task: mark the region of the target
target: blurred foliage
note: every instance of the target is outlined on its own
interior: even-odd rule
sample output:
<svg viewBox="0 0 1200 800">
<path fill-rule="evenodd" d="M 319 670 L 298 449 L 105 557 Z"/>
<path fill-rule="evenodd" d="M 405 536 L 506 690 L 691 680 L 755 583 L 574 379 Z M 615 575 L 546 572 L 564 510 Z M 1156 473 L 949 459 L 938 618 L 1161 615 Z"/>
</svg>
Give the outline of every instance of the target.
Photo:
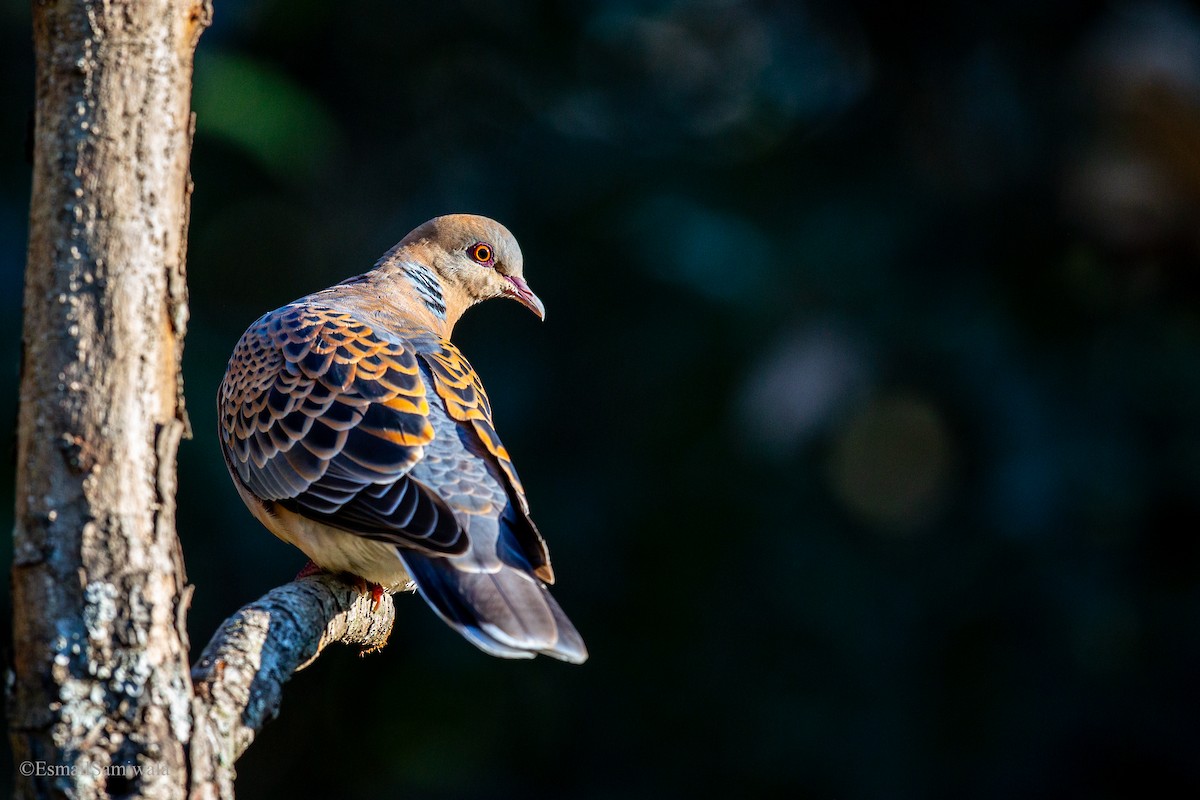
<svg viewBox="0 0 1200 800">
<path fill-rule="evenodd" d="M 198 118 L 198 134 L 220 138 L 239 148 L 260 167 L 281 182 L 305 180 L 318 168 L 325 154 L 333 149 L 334 125 L 324 108 L 301 87 L 295 85 L 284 75 L 247 58 L 217 51 L 206 57 L 204 68 L 196 71 L 192 106 Z"/>
<path fill-rule="evenodd" d="M 211 398 L 237 335 L 261 312 L 362 270 L 408 230 L 434 214 L 467 210 L 500 218 L 522 241 L 529 279 L 550 308 L 544 327 L 508 303 L 474 309 L 456 336 L 488 383 L 502 435 L 516 457 L 561 579 L 555 593 L 586 636 L 594 658 L 584 667 L 488 660 L 442 626 L 417 599 L 404 599 L 393 643 L 378 657 L 331 653 L 289 685 L 282 713 L 240 765 L 242 797 L 373 794 L 438 798 L 708 796 L 886 798 L 1134 795 L 1152 779 L 1188 796 L 1200 791 L 1197 675 L 1200 664 L 1200 17 L 1184 3 L 1018 2 L 925 7 L 865 2 L 455 2 L 420 8 L 386 2 L 222 1 L 197 54 L 190 271 L 193 310 L 184 371 L 196 438 L 181 449 L 180 529 L 196 594 L 190 626 L 197 647 L 234 608 L 294 574 L 304 558 L 265 533 L 241 507 L 217 452 Z M 0 115 L 0 304 L 15 382 L 28 171 L 22 152 L 33 90 L 26 9 L 0 10 L 5 114 Z"/>
</svg>

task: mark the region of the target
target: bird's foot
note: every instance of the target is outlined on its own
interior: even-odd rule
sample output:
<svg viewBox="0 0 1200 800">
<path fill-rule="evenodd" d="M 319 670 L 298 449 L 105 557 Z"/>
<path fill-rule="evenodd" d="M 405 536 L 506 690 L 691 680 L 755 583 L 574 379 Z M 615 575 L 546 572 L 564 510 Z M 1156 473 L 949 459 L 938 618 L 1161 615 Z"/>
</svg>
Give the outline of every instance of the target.
<svg viewBox="0 0 1200 800">
<path fill-rule="evenodd" d="M 356 587 L 360 593 L 365 595 L 369 592 L 373 601 L 372 612 L 377 614 L 380 609 L 382 598 L 385 593 L 385 589 L 382 585 L 369 582 L 359 576 L 354 576 Z"/>
<path fill-rule="evenodd" d="M 294 580 L 298 580 L 310 576 L 322 574 L 327 574 L 327 571 L 314 562 L 309 560 L 305 566 L 296 574 Z"/>
</svg>

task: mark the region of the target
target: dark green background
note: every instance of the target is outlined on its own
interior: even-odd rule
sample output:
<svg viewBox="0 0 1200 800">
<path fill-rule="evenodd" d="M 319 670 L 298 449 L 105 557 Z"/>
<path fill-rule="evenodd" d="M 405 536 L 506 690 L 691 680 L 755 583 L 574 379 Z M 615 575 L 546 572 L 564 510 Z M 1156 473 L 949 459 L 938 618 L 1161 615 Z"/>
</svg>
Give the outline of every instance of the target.
<svg viewBox="0 0 1200 800">
<path fill-rule="evenodd" d="M 241 796 L 484 798 L 699 796 L 857 798 L 1139 797 L 1152 780 L 1194 796 L 1200 789 L 1200 17 L 1183 3 L 1101 4 L 1045 0 L 916 9 L 913 4 L 534 2 L 407 3 L 221 0 L 196 56 L 194 194 L 189 257 L 192 315 L 184 368 L 195 438 L 180 449 L 179 527 L 196 596 L 190 626 L 196 652 L 224 616 L 294 574 L 305 559 L 266 533 L 241 506 L 218 455 L 212 399 L 233 342 L 258 314 L 362 270 L 417 223 L 442 212 L 483 212 L 509 225 L 524 247 L 527 276 L 550 310 L 542 326 L 514 303 L 494 303 L 470 312 L 455 337 L 483 376 L 560 574 L 556 592 L 593 652 L 587 666 L 493 661 L 463 642 L 413 597 L 401 597 L 394 641 L 377 657 L 332 651 L 287 686 L 282 713 L 239 765 Z M 33 84 L 27 7 L 7 2 L 1 10 L 0 333 L 10 345 L 2 370 L 15 387 L 29 176 L 25 152 Z M 0 417 L 13 419 L 16 390 L 0 395 Z"/>
</svg>

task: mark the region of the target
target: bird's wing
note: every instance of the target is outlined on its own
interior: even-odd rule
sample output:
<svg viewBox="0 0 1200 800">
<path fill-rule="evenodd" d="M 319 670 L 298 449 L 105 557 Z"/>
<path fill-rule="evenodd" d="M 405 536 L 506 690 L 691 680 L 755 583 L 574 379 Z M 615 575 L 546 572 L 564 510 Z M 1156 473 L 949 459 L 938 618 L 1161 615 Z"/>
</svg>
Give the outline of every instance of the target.
<svg viewBox="0 0 1200 800">
<path fill-rule="evenodd" d="M 458 348 L 447 340 L 440 338 L 422 343 L 417 351 L 429 366 L 435 392 L 441 398 L 450 417 L 466 428 L 469 436 L 480 447 L 480 453 L 499 469 L 505 480 L 507 493 L 517 510 L 502 517 L 502 522 L 514 535 L 533 572 L 546 583 L 554 583 L 554 578 L 546 545 L 529 515 L 529 507 L 522 484 L 509 454 L 496 432 L 493 424 L 491 405 L 478 374 Z"/>
<path fill-rule="evenodd" d="M 344 311 L 301 300 L 264 316 L 245 333 L 236 347 L 218 397 L 220 433 L 226 456 L 235 474 L 255 496 L 343 530 L 435 554 L 459 555 L 470 545 L 450 509 L 434 493 L 407 475 L 435 434 L 430 421 L 430 400 L 413 348 L 402 339 L 379 332 Z"/>
</svg>

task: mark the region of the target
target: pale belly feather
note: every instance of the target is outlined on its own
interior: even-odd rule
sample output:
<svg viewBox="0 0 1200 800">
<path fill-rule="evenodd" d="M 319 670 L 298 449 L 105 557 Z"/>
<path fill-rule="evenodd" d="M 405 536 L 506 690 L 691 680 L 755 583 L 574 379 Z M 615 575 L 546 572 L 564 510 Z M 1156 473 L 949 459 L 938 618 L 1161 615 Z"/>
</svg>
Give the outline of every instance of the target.
<svg viewBox="0 0 1200 800">
<path fill-rule="evenodd" d="M 254 515 L 278 538 L 297 547 L 319 566 L 331 572 L 343 572 L 358 576 L 371 583 L 379 584 L 389 591 L 407 591 L 416 588 L 405 570 L 395 546 L 342 531 L 307 518 L 276 505 L 270 513 L 259 502 L 246 498 L 243 493 L 243 499 Z M 245 492 L 239 483 L 239 493 Z"/>
</svg>

